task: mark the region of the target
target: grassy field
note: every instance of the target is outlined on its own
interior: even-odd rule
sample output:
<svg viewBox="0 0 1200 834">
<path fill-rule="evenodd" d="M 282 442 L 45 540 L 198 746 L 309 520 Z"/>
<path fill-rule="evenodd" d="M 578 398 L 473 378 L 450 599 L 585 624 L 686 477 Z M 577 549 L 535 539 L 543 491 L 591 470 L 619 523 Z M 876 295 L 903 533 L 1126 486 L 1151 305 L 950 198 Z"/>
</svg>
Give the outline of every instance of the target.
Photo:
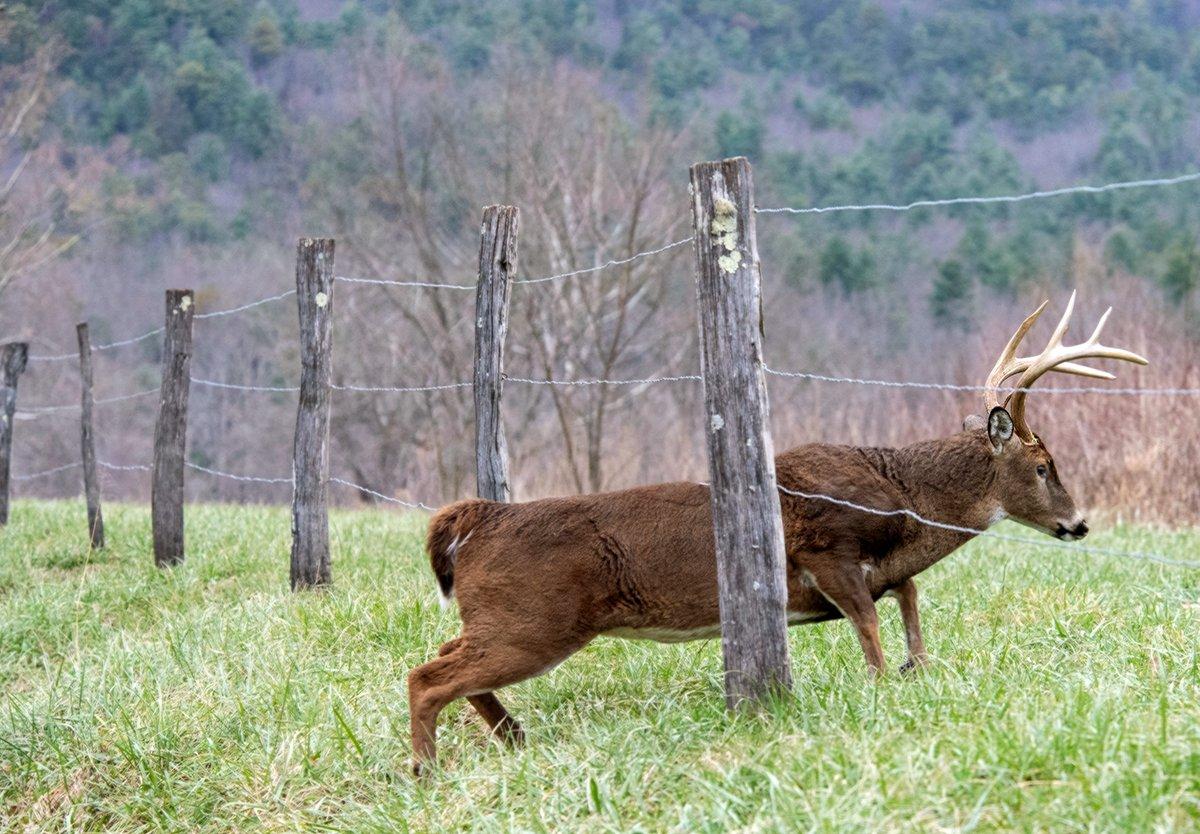
<svg viewBox="0 0 1200 834">
<path fill-rule="evenodd" d="M 440 772 L 424 784 L 410 778 L 405 674 L 457 630 L 456 615 L 440 611 L 420 546 L 424 520 L 379 511 L 335 515 L 335 586 L 329 593 L 294 595 L 287 591 L 289 516 L 284 509 L 201 507 L 188 509 L 188 562 L 165 573 L 152 567 L 148 513 L 141 507 L 108 507 L 110 549 L 91 557 L 83 546 L 83 509 L 76 504 L 22 502 L 0 537 L 0 827 L 12 830 L 389 831 L 500 830 L 553 831 L 792 831 L 796 830 L 1163 831 L 1200 828 L 1200 577 L 1197 572 L 1060 551 L 976 543 L 927 573 L 922 584 L 926 633 L 936 663 L 921 676 L 868 682 L 857 642 L 845 622 L 793 628 L 796 695 L 764 715 L 730 717 L 723 711 L 715 640 L 672 647 L 601 639 L 547 676 L 509 689 L 503 697 L 530 735 L 526 748 L 511 752 L 487 740 L 480 721 L 462 704 L 443 713 Z M 1098 543 L 1195 558 L 1200 534 L 1124 529 L 1097 534 Z M 898 613 L 887 601 L 881 605 L 887 651 L 893 667 L 904 658 Z"/>
</svg>

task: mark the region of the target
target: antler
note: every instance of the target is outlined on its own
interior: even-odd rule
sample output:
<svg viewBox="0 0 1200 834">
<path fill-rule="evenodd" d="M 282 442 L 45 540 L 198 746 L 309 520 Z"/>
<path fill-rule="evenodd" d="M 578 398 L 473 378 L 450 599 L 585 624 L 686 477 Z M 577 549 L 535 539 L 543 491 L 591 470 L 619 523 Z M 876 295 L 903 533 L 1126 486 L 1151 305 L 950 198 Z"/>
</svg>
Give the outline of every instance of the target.
<svg viewBox="0 0 1200 834">
<path fill-rule="evenodd" d="M 1111 312 L 1111 307 L 1103 314 L 1089 339 L 1077 345 L 1066 346 L 1062 344 L 1074 306 L 1076 295 L 1073 291 L 1064 314 L 1043 351 L 1037 357 L 1015 358 L 1016 351 L 1024 337 L 1047 306 L 1046 301 L 1023 322 L 1011 339 L 987 378 L 985 400 L 988 411 L 1000 404 L 998 390 L 1006 380 L 1017 374 L 1021 375 L 1014 392 L 1007 398 L 1006 405 L 1012 417 L 1015 431 L 1028 446 L 1038 442 L 1025 419 L 1026 390 L 1044 374 L 1053 371 L 1100 379 L 1115 379 L 1111 373 L 1078 364 L 1074 361 L 1089 358 L 1103 358 L 1127 361 L 1142 365 L 1148 364 L 1146 359 L 1127 350 L 1104 346 L 1099 341 L 1100 334 Z"/>
<path fill-rule="evenodd" d="M 999 390 L 1007 379 L 1027 371 L 1037 357 L 1016 358 L 1016 352 L 1024 337 L 1049 304 L 1048 300 L 1042 303 L 1021 325 L 1010 339 L 1007 345 L 989 374 L 985 383 L 985 406 L 987 412 L 1003 403 L 999 395 Z M 1103 379 L 1114 379 L 1113 375 L 1106 372 L 1069 362 L 1065 362 L 1049 370 L 1082 376 Z"/>
</svg>

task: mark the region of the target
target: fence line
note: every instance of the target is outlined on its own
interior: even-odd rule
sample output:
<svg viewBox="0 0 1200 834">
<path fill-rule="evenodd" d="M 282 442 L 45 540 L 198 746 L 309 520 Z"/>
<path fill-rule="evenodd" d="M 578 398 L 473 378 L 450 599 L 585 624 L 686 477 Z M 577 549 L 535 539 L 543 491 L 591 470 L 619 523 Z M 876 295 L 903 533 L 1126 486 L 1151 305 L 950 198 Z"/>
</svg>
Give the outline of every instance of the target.
<svg viewBox="0 0 1200 834">
<path fill-rule="evenodd" d="M 444 283 L 363 278 L 344 276 L 337 276 L 334 280 L 340 282 L 373 285 L 409 287 L 434 289 L 475 290 L 477 286 L 473 284 L 465 285 Z"/>
<path fill-rule="evenodd" d="M 193 319 L 198 320 L 208 319 L 226 316 L 238 313 L 269 303 L 287 298 L 296 294 L 296 290 L 290 289 L 282 293 L 264 298 L 236 307 L 228 309 L 206 313 L 198 313 L 193 316 Z"/>
<path fill-rule="evenodd" d="M 148 465 L 135 464 L 125 465 L 115 464 L 98 460 L 97 464 L 103 468 L 115 471 L 143 471 L 148 472 L 152 471 L 152 467 Z"/>
<path fill-rule="evenodd" d="M 402 393 L 421 392 L 456 389 L 473 386 L 473 382 L 459 382 L 453 383 L 400 387 L 344 385 L 334 384 L 330 386 L 333 390 L 350 392 L 367 393 L 396 392 Z"/>
<path fill-rule="evenodd" d="M 337 477 L 330 477 L 329 482 L 334 483 L 361 491 L 383 501 L 412 509 L 416 509 L 435 512 L 439 509 L 420 502 L 410 502 L 390 496 L 356 483 Z"/>
<path fill-rule="evenodd" d="M 875 204 L 764 208 L 745 206 L 744 214 L 752 224 L 754 214 L 813 214 L 875 210 L 901 212 L 928 207 L 979 204 L 1002 204 L 1075 194 L 1097 194 L 1128 189 L 1173 185 L 1200 181 L 1200 171 L 1167 178 L 1112 182 L 1101 185 L 1081 185 L 1014 195 L 974 196 L 919 200 L 905 204 Z M 1199 570 L 1200 562 L 1170 559 L 1154 553 L 1120 551 L 1108 548 L 1069 544 L 1052 539 L 1020 537 L 938 522 L 906 509 L 881 510 L 819 493 L 804 493 L 779 486 L 779 491 L 799 497 L 822 500 L 875 515 L 908 517 L 922 524 L 962 533 L 1042 547 L 1071 547 L 1077 551 L 1109 556 L 1121 556 Z M 883 387 L 975 392 L 994 390 L 1007 393 L 1030 390 L 1016 387 L 990 389 L 985 386 L 859 378 L 802 371 L 780 371 L 762 365 L 764 372 L 773 376 L 821 382 Z M 637 378 L 545 379 L 503 376 L 507 382 L 537 386 L 644 386 L 649 384 L 703 381 L 702 374 L 679 374 Z M 676 249 L 696 240 L 696 234 L 650 249 L 589 267 L 534 278 L 510 279 L 512 283 L 539 284 L 598 272 Z M 477 290 L 479 285 L 332 276 L 332 241 L 329 241 L 329 292 L 318 292 L 311 301 L 324 310 L 335 282 L 434 289 Z M 1083 386 L 1038 389 L 1039 394 L 1082 394 L 1154 396 L 1197 396 L 1200 388 L 1108 388 Z M 463 389 L 476 384 L 470 381 L 410 386 L 332 385 L 326 376 L 325 389 L 357 393 L 411 393 Z M 300 468 L 289 478 L 240 475 L 184 461 L 187 468 L 220 478 L 245 483 L 294 486 L 302 481 Z M 319 481 L 344 486 L 388 503 L 416 510 L 435 511 L 435 507 L 390 496 L 349 480 L 328 476 L 327 471 Z M 195 377 L 183 376 L 199 386 L 251 392 L 297 393 L 300 386 L 245 385 Z M 206 313 L 193 312 L 194 319 L 209 319 L 233 315 L 298 295 L 296 288 L 233 307 Z M 15 416 L 28 420 L 52 414 L 78 412 L 81 405 L 50 405 L 21 410 Z M 137 343 L 164 334 L 166 327 L 159 327 L 134 337 L 94 346 L 92 350 L 108 350 Z M 27 481 L 71 470 L 83 464 L 76 462 L 17 477 L 12 480 Z M 125 465 L 96 461 L 105 470 L 121 472 L 152 472 L 152 465 Z M 161 390 L 156 388 L 97 400 L 96 404 L 113 403 L 145 396 Z M 79 355 L 69 354 L 28 357 L 33 361 L 66 361 Z"/>
<path fill-rule="evenodd" d="M 164 327 L 159 327 L 135 337 L 115 342 L 94 345 L 92 349 L 95 351 L 112 349 L 136 343 L 160 334 L 164 332 Z M 78 352 L 56 355 L 33 355 L 29 356 L 30 361 L 52 362 L 69 360 L 78 358 Z"/>
<path fill-rule="evenodd" d="M 773 376 L 831 383 L 839 383 L 881 387 L 943 390 L 963 392 L 982 392 L 995 391 L 1001 393 L 1029 392 L 1034 389 L 1026 387 L 1003 387 L 991 388 L 986 386 L 882 380 L 835 376 L 799 371 L 781 371 L 764 366 L 766 373 Z M 1037 394 L 1081 394 L 1161 396 L 1200 396 L 1200 388 L 1109 388 L 1082 386 L 1067 387 L 1038 387 Z"/>
<path fill-rule="evenodd" d="M 875 387 L 980 393 L 994 390 L 1003 394 L 1030 392 L 1031 388 L 1004 386 L 993 389 L 980 385 L 887 380 L 829 375 L 803 371 L 783 371 L 764 365 L 764 371 L 770 376 L 838 384 L 853 384 Z M 597 386 L 601 385 L 630 386 L 703 380 L 701 374 L 679 374 L 653 377 L 620 379 L 606 378 L 557 379 L 505 376 L 506 382 L 537 386 Z M 1110 388 L 1091 386 L 1038 387 L 1038 394 L 1070 395 L 1091 394 L 1106 396 L 1156 396 L 1177 397 L 1200 396 L 1200 388 Z M 412 393 L 459 389 L 473 386 L 471 381 L 449 383 L 407 386 L 378 386 L 332 384 L 334 390 L 356 393 Z M 299 386 L 271 386 L 230 383 L 192 376 L 190 382 L 201 386 L 240 391 L 270 393 L 297 393 Z M 81 407 L 77 404 L 26 407 L 17 413 L 18 419 L 31 420 L 51 414 L 77 412 Z M 159 387 L 134 393 L 97 399 L 96 404 L 108 404 L 142 397 L 159 392 Z"/>
<path fill-rule="evenodd" d="M 682 381 L 700 381 L 704 378 L 698 374 L 684 374 L 680 375 L 626 379 L 615 379 L 601 378 L 568 380 L 558 379 L 542 379 L 505 376 L 506 381 L 517 383 L 541 386 L 587 386 L 610 385 L 638 385 L 658 383 L 668 383 Z"/>
<path fill-rule="evenodd" d="M 286 484 L 290 485 L 294 483 L 293 478 L 277 478 L 239 475 L 218 470 L 202 466 L 188 461 L 185 465 L 189 468 L 211 475 L 236 481 L 270 484 Z"/>
<path fill-rule="evenodd" d="M 975 196 L 920 200 L 905 204 L 854 204 L 817 207 L 792 207 L 756 208 L 755 212 L 761 214 L 787 213 L 797 215 L 830 213 L 852 211 L 883 211 L 904 212 L 919 208 L 971 204 L 1016 203 L 1036 199 L 1082 193 L 1093 194 L 1136 188 L 1174 185 L 1200 180 L 1200 171 L 1175 177 L 1113 182 L 1098 186 L 1086 185 L 1072 186 L 1049 190 L 1036 191 L 1017 195 Z"/>
<path fill-rule="evenodd" d="M 199 378 L 193 376 L 190 380 L 193 384 L 210 387 L 246 391 L 278 393 L 283 392 L 299 392 L 299 386 L 259 386 L 228 383 L 218 381 Z"/>
<path fill-rule="evenodd" d="M 610 260 L 600 265 L 547 276 L 529 279 L 517 279 L 512 282 L 515 284 L 534 284 L 548 282 L 599 271 L 612 267 L 624 265 L 646 257 L 656 255 L 694 241 L 694 236 L 689 236 L 654 249 L 640 252 L 626 258 Z"/>
<path fill-rule="evenodd" d="M 294 289 L 232 308 L 200 314 L 193 315 L 193 319 L 208 319 L 225 316 L 241 312 L 269 303 L 287 298 L 295 294 Z M 137 336 L 115 342 L 99 344 L 92 346 L 93 351 L 107 350 L 134 344 L 165 332 L 165 327 L 161 326 Z M 78 358 L 78 353 L 73 353 L 54 355 L 29 355 L 29 361 L 53 362 L 70 360 Z"/>
<path fill-rule="evenodd" d="M 777 484 L 779 491 L 795 497 L 823 501 L 876 516 L 889 517 L 903 516 L 928 526 L 953 532 L 1042 547 L 1068 548 L 1072 550 L 1110 556 L 1117 556 L 1155 562 L 1169 566 L 1200 569 L 1200 562 L 1174 559 L 1155 553 L 1119 550 L 1065 542 L 1047 536 L 1039 538 L 996 533 L 986 529 L 973 528 L 929 519 L 909 509 L 882 510 L 821 493 L 812 493 L 788 488 Z"/>
<path fill-rule="evenodd" d="M 77 461 L 49 469 L 24 475 L 16 475 L 12 476 L 12 480 L 17 481 L 29 481 L 45 477 L 82 466 L 82 461 Z"/>
</svg>

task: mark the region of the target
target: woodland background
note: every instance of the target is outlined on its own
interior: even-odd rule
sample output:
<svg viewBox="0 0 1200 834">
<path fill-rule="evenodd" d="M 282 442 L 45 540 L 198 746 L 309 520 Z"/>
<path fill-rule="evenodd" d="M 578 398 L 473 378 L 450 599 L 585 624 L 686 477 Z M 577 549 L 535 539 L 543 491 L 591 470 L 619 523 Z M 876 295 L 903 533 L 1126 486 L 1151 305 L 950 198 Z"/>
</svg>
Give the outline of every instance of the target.
<svg viewBox="0 0 1200 834">
<path fill-rule="evenodd" d="M 297 237 L 335 236 L 338 275 L 469 284 L 474 280 L 481 206 L 509 202 L 521 207 L 520 271 L 529 277 L 593 266 L 690 235 L 686 166 L 697 160 L 744 153 L 753 162 L 760 206 L 895 202 L 1182 174 L 1200 168 L 1200 2 L 689 2 L 335 2 L 323 0 L 97 0 L 6 3 L 0 12 L 0 338 L 28 338 L 36 355 L 72 352 L 75 321 L 90 321 L 94 343 L 133 336 L 161 324 L 164 287 L 194 287 L 202 309 L 229 307 L 291 288 Z M 1106 305 L 1117 307 L 1106 340 L 1150 356 L 1149 369 L 1118 368 L 1120 386 L 1200 387 L 1200 186 L 1195 184 L 993 206 L 758 219 L 770 366 L 868 378 L 979 384 L 1017 322 L 1046 296 L 1059 311 L 1072 287 L 1082 291 L 1075 332 L 1088 330 Z M 691 250 L 686 246 L 620 268 L 515 290 L 506 364 L 512 376 L 544 378 L 638 377 L 698 371 Z M 507 426 L 517 498 L 704 476 L 699 383 L 685 382 L 639 387 L 507 386 Z M 1200 419 L 1192 397 L 1034 395 L 1030 417 L 1083 502 L 1123 518 L 1194 523 L 1200 511 Z M 434 503 L 470 494 L 474 486 L 470 390 L 413 394 L 339 393 L 334 406 L 334 473 L 388 494 Z M 360 385 L 434 385 L 470 379 L 473 292 L 338 285 L 335 380 Z M 954 431 L 979 395 L 771 379 L 770 390 L 776 448 L 814 441 L 896 445 Z M 189 447 L 195 464 L 273 477 L 289 472 L 295 397 L 193 387 Z M 294 385 L 299 373 L 293 301 L 196 324 L 195 376 L 241 384 Z M 154 396 L 97 407 L 100 457 L 120 464 L 149 462 L 155 406 Z M 70 413 L 17 423 L 16 473 L 75 460 L 79 431 Z M 151 340 L 96 356 L 98 398 L 156 386 L 160 345 Z M 21 382 L 20 407 L 77 402 L 77 370 L 69 363 L 34 363 Z M 287 489 L 189 475 L 193 500 L 284 502 Z M 107 496 L 145 499 L 143 474 L 109 473 Z M 25 494 L 74 495 L 77 471 L 22 485 Z"/>
</svg>

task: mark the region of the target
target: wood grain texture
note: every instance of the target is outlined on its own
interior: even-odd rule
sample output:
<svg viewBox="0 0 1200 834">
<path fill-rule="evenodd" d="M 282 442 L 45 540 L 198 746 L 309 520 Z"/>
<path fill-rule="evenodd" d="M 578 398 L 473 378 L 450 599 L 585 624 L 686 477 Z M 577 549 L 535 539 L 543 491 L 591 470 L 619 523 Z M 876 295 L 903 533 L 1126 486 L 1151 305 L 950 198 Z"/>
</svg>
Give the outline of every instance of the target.
<svg viewBox="0 0 1200 834">
<path fill-rule="evenodd" d="M 296 279 L 302 363 L 293 457 L 292 545 L 290 567 L 290 582 L 293 590 L 322 587 L 331 583 L 331 569 L 328 510 L 329 447 L 332 373 L 334 276 L 334 240 L 302 238 L 299 242 L 297 252 Z"/>
<path fill-rule="evenodd" d="M 28 355 L 28 344 L 22 341 L 0 345 L 0 525 L 7 525 L 9 513 L 11 465 L 14 421 L 18 380 L 26 368 Z"/>
<path fill-rule="evenodd" d="M 509 501 L 511 496 L 508 453 L 502 414 L 504 355 L 512 280 L 517 267 L 517 251 L 519 210 L 512 206 L 489 206 L 483 210 L 476 306 L 474 369 L 475 443 L 478 496 L 497 501 Z"/>
<path fill-rule="evenodd" d="M 94 441 L 93 412 L 94 406 L 92 357 L 88 324 L 80 322 L 77 326 L 81 383 L 81 446 L 84 486 L 90 546 L 94 549 L 103 548 L 105 543 L 104 526 Z"/>
<path fill-rule="evenodd" d="M 700 340 L 706 411 L 704 422 L 707 443 L 718 573 L 727 705 L 733 708 L 791 684 L 787 636 L 785 555 L 763 367 L 760 273 L 754 222 L 752 177 L 747 159 L 739 158 L 695 164 L 691 169 Z"/>
<path fill-rule="evenodd" d="M 194 298 L 191 290 L 166 290 L 166 308 L 162 376 L 158 417 L 156 422 L 151 497 L 153 546 L 156 566 L 164 567 L 180 563 L 184 558 L 184 497 L 188 400 L 190 391 L 190 364 L 192 353 Z"/>
</svg>

